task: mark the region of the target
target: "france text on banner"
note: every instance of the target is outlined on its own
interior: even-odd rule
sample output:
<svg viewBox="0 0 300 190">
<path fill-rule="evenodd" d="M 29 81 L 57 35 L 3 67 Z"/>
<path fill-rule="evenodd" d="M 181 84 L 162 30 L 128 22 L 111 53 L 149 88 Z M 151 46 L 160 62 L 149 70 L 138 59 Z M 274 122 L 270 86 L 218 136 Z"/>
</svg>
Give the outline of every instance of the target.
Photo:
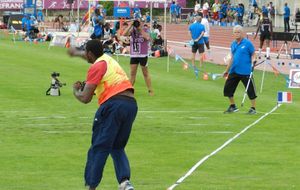
<svg viewBox="0 0 300 190">
<path fill-rule="evenodd" d="M 24 4 L 23 0 L 0 0 L 0 10 L 18 10 L 23 8 L 23 2 Z"/>
</svg>

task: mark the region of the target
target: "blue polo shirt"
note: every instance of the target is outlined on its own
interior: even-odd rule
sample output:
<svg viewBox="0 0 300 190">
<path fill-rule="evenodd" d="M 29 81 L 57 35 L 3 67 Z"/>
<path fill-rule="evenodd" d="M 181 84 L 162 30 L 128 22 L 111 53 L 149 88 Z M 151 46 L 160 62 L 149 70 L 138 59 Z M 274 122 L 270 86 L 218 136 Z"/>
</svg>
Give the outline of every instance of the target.
<svg viewBox="0 0 300 190">
<path fill-rule="evenodd" d="M 267 15 L 268 14 L 268 10 L 264 5 L 262 8 L 262 13 Z"/>
<path fill-rule="evenodd" d="M 253 54 L 255 51 L 255 49 L 252 43 L 247 39 L 243 38 L 239 44 L 238 44 L 236 40 L 232 42 L 231 47 L 231 52 L 233 56 L 233 60 L 229 73 L 235 73 L 241 75 L 250 75 L 251 71 L 251 67 L 252 63 L 251 58 Z"/>
<path fill-rule="evenodd" d="M 26 27 L 27 20 L 28 20 L 26 16 L 24 16 L 21 21 L 22 23 L 22 29 Z"/>
<path fill-rule="evenodd" d="M 176 13 L 177 15 L 181 14 L 181 7 L 178 3 L 176 6 Z"/>
<path fill-rule="evenodd" d="M 198 38 L 201 34 L 201 33 L 206 31 L 205 30 L 204 24 L 203 26 L 201 23 L 198 22 L 196 22 L 194 23 L 189 26 L 189 30 L 191 33 L 193 41 L 194 40 Z M 204 41 L 203 36 L 198 42 L 198 44 L 204 44 Z"/>
<path fill-rule="evenodd" d="M 172 3 L 170 6 L 170 12 L 172 13 L 176 13 L 176 6 L 177 8 L 176 4 Z"/>
<path fill-rule="evenodd" d="M 42 11 L 38 11 L 37 16 L 37 21 L 42 22 L 44 22 L 44 18 L 43 13 Z"/>
<path fill-rule="evenodd" d="M 102 30 L 103 32 L 102 26 L 96 21 L 99 20 L 97 21 L 102 21 L 103 19 L 103 17 L 101 16 L 96 16 L 98 17 L 94 17 L 93 20 L 94 30 L 94 34 L 98 37 L 102 35 Z"/>
<path fill-rule="evenodd" d="M 284 18 L 286 18 L 290 17 L 290 8 L 287 6 L 285 6 L 284 9 Z"/>
<path fill-rule="evenodd" d="M 241 6 L 237 8 L 237 12 L 239 17 L 240 17 L 244 15 L 244 11 L 242 7 Z"/>
</svg>

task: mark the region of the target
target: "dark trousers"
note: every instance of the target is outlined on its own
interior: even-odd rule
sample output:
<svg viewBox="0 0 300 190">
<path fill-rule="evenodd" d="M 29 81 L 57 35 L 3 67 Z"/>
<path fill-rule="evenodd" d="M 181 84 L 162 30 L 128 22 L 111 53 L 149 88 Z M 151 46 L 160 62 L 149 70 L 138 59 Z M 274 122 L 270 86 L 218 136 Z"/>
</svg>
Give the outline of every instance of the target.
<svg viewBox="0 0 300 190">
<path fill-rule="evenodd" d="M 102 178 L 103 170 L 107 159 L 110 154 L 113 160 L 115 169 L 116 177 L 119 183 L 124 179 L 130 179 L 130 167 L 128 159 L 124 149 L 128 141 L 131 131 L 133 122 L 135 119 L 137 112 L 137 104 L 134 98 L 124 97 L 126 96 L 121 96 L 121 98 L 111 98 L 101 105 L 97 111 L 94 118 L 92 138 L 91 146 L 88 152 L 86 165 L 85 172 L 85 180 L 86 186 L 94 188 L 98 186 Z"/>
<path fill-rule="evenodd" d="M 241 80 L 246 89 L 249 79 L 249 75 L 239 75 L 234 73 L 229 75 L 225 83 L 223 93 L 225 97 L 229 97 L 229 98 L 233 97 L 237 87 Z M 251 78 L 250 81 L 249 86 L 247 90 L 247 93 L 250 100 L 252 100 L 256 98 L 257 97 L 255 89 L 255 86 L 253 78 Z"/>
<path fill-rule="evenodd" d="M 289 32 L 290 30 L 289 17 L 285 18 L 284 19 L 284 32 Z"/>
<path fill-rule="evenodd" d="M 243 26 L 243 16 L 238 16 L 238 24 L 242 26 Z"/>
</svg>

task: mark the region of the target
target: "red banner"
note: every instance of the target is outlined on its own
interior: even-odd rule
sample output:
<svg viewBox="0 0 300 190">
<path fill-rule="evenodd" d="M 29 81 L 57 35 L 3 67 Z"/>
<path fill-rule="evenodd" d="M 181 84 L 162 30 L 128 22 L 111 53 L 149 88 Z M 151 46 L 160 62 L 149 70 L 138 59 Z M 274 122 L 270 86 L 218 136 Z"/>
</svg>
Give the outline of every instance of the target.
<svg viewBox="0 0 300 190">
<path fill-rule="evenodd" d="M 129 1 L 123 2 L 126 6 L 133 7 L 131 8 L 138 6 L 136 7 L 143 8 L 150 8 L 150 1 L 152 0 L 146 1 L 146 0 L 144 1 Z M 164 8 L 164 2 L 152 2 L 152 7 L 155 8 Z M 186 0 L 177 0 L 178 4 L 183 8 L 187 7 L 186 6 Z M 115 1 L 114 4 L 114 6 L 118 6 L 118 3 L 120 2 Z M 171 3 L 170 4 L 169 2 L 167 7 L 169 8 Z"/>
<path fill-rule="evenodd" d="M 78 1 L 78 0 L 74 0 L 73 4 L 68 4 L 68 0 L 45 0 L 44 3 L 44 9 L 57 9 L 55 10 L 62 9 L 69 9 L 74 8 L 72 9 L 77 9 Z M 88 1 L 86 1 L 80 0 L 79 3 L 79 8 L 82 9 L 88 9 Z"/>
</svg>

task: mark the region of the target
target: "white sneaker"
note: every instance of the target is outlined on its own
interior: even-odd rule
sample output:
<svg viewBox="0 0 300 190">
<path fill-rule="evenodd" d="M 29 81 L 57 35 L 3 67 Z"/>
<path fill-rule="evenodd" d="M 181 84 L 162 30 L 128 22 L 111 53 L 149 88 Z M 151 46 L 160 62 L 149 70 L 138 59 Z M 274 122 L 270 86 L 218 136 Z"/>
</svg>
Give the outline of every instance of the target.
<svg viewBox="0 0 300 190">
<path fill-rule="evenodd" d="M 134 190 L 134 189 L 129 180 L 126 180 L 122 182 L 119 186 L 119 190 Z"/>
</svg>

